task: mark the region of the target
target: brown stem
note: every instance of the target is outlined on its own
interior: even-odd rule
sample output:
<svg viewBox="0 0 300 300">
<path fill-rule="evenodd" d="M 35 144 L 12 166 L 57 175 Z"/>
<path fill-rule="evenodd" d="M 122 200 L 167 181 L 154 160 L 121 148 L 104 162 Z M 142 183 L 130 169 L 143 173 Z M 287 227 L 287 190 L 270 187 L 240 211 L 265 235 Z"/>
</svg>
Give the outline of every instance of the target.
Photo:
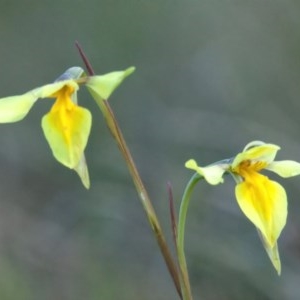
<svg viewBox="0 0 300 300">
<path fill-rule="evenodd" d="M 170 182 L 168 182 L 167 185 L 168 192 L 169 198 L 169 207 L 170 211 L 171 225 L 173 236 L 173 241 L 176 248 L 177 250 L 177 223 L 175 209 L 174 204 L 174 200 L 173 196 L 172 187 Z"/>
<path fill-rule="evenodd" d="M 177 268 L 167 244 L 161 227 L 154 209 L 149 196 L 142 181 L 126 143 L 123 135 L 108 101 L 101 101 L 101 103 L 97 102 L 101 109 L 106 120 L 107 125 L 109 128 L 126 162 L 144 209 L 148 218 L 149 222 L 154 233 L 160 249 L 173 281 L 180 299 L 182 299 L 180 281 Z M 78 42 L 76 40 L 76 46 L 85 65 L 90 76 L 95 75 L 92 67 L 90 63 Z"/>
</svg>

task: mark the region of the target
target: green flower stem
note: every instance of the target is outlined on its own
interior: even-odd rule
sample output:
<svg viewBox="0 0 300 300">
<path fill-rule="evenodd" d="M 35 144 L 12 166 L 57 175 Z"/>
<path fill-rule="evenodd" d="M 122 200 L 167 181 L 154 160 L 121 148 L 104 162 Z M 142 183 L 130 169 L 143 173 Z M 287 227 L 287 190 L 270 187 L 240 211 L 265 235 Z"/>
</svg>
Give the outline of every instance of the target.
<svg viewBox="0 0 300 300">
<path fill-rule="evenodd" d="M 177 252 L 179 265 L 181 273 L 181 283 L 183 299 L 186 300 L 193 300 L 192 296 L 187 266 L 186 260 L 184 252 L 184 239 L 186 219 L 189 202 L 194 188 L 199 180 L 203 178 L 202 176 L 197 173 L 195 173 L 190 180 L 187 185 L 184 192 L 181 203 L 180 207 L 178 223 L 177 228 L 178 232 L 177 239 Z"/>
<path fill-rule="evenodd" d="M 162 254 L 179 296 L 182 299 L 180 283 L 180 277 L 178 273 L 178 270 L 167 244 L 161 227 L 154 209 L 149 196 L 145 188 L 126 143 L 120 128 L 112 110 L 108 102 L 105 100 L 99 98 L 95 95 L 95 99 L 106 120 L 106 123 L 112 134 L 127 164 L 130 173 L 146 214 L 159 246 Z M 95 74 L 88 60 L 78 42 L 76 42 L 76 46 L 87 68 L 88 72 L 91 76 Z"/>
</svg>

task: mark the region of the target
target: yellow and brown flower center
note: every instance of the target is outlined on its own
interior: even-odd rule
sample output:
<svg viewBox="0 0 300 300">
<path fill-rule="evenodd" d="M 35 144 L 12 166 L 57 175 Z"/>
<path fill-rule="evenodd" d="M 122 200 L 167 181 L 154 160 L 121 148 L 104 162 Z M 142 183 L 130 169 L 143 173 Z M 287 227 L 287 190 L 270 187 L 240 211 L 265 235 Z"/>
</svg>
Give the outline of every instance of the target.
<svg viewBox="0 0 300 300">
<path fill-rule="evenodd" d="M 245 179 L 245 180 L 249 179 L 254 176 L 255 176 L 255 173 L 257 173 L 261 170 L 265 168 L 267 165 L 267 163 L 262 161 L 257 161 L 247 160 L 243 161 L 234 168 L 231 171 L 239 175 Z"/>
<path fill-rule="evenodd" d="M 75 87 L 70 85 L 65 85 L 62 89 L 50 96 L 57 98 L 54 104 L 51 109 L 51 114 L 55 120 L 54 124 L 57 126 L 58 130 L 62 132 L 65 138 L 67 143 L 70 143 L 70 132 L 72 125 L 73 114 L 75 109 L 76 109 L 77 105 L 73 103 L 71 96 L 75 91 Z"/>
</svg>

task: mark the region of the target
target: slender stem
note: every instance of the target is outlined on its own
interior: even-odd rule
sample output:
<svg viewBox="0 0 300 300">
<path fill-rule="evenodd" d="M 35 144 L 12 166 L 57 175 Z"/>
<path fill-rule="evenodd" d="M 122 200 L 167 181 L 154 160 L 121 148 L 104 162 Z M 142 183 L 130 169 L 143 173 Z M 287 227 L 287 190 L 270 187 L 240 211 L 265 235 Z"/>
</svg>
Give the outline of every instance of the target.
<svg viewBox="0 0 300 300">
<path fill-rule="evenodd" d="M 84 52 L 78 41 L 75 41 L 75 45 L 77 49 L 78 50 L 80 55 L 84 62 L 87 69 L 89 75 L 95 75 L 95 73 L 93 69 Z"/>
<path fill-rule="evenodd" d="M 184 239 L 186 219 L 190 198 L 194 188 L 197 183 L 202 177 L 197 173 L 195 173 L 190 180 L 187 185 L 184 192 L 181 203 L 180 207 L 178 223 L 177 250 L 178 259 L 181 272 L 181 281 L 183 300 L 193 300 L 192 296 L 187 266 L 184 250 Z"/>
<path fill-rule="evenodd" d="M 120 128 L 108 101 L 99 100 L 95 99 L 101 110 L 105 118 L 107 125 L 111 132 L 127 164 L 128 168 L 133 180 L 135 186 L 152 229 L 154 233 L 164 259 L 175 286 L 180 299 L 182 299 L 180 283 L 180 279 L 178 273 L 174 260 L 168 247 L 161 227 L 154 209 L 149 196 L 143 183 L 124 138 Z M 76 46 L 79 51 L 82 58 L 87 68 L 89 75 L 93 75 L 95 74 L 88 60 L 78 42 L 76 42 Z"/>
<path fill-rule="evenodd" d="M 105 118 L 106 116 L 107 123 L 112 134 L 115 139 L 120 150 L 126 162 L 136 188 L 140 199 L 147 216 L 152 229 L 154 233 L 161 251 L 164 258 L 169 271 L 173 279 L 175 286 L 180 297 L 181 297 L 180 281 L 177 270 L 176 266 L 166 242 L 162 229 L 160 225 L 154 209 L 149 196 L 142 181 L 129 150 L 123 137 L 123 135 L 119 127 L 112 111 L 107 101 L 103 102 L 106 109 Z"/>
<path fill-rule="evenodd" d="M 177 250 L 177 222 L 175 210 L 173 193 L 172 191 L 172 187 L 170 183 L 168 182 L 167 186 L 168 188 L 169 200 L 169 204 L 171 223 L 173 236 L 173 240 L 174 244 L 176 247 L 176 252 Z"/>
</svg>

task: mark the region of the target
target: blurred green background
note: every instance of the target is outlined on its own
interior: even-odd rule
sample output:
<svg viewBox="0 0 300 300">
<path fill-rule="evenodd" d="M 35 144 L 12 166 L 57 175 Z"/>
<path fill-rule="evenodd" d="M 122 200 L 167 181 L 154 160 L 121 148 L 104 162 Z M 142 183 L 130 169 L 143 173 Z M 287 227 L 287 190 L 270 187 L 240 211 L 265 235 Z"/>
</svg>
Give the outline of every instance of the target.
<svg viewBox="0 0 300 300">
<path fill-rule="evenodd" d="M 261 140 L 282 146 L 277 159 L 294 159 L 300 161 L 300 2 L 289 0 L 104 0 L 16 1 L 0 0 L 0 61 L 1 67 L 0 96 L 19 94 L 38 86 L 51 82 L 68 68 L 75 65 L 83 66 L 74 45 L 75 39 L 81 43 L 98 74 L 124 69 L 134 64 L 137 69 L 111 97 L 111 103 L 154 203 L 170 244 L 172 245 L 166 186 L 167 181 L 172 181 L 177 208 L 183 190 L 192 173 L 183 166 L 187 159 L 194 158 L 202 165 L 233 156 L 252 140 Z M 0 299 L 61 300 L 94 299 L 151 300 L 178 299 L 121 156 L 104 123 L 97 107 L 87 92 L 82 89 L 79 94 L 79 102 L 93 112 L 93 127 L 86 152 L 91 178 L 91 190 L 85 191 L 76 174 L 54 161 L 41 129 L 40 120 L 54 102 L 50 100 L 38 101 L 24 122 L 0 125 Z M 265 253 L 254 228 L 244 217 L 238 207 L 234 195 L 234 183 L 229 176 L 223 185 L 213 187 L 203 183 L 198 185 L 189 210 L 186 239 L 186 250 L 192 285 L 195 299 L 215 300 L 254 299 L 297 300 L 300 296 L 300 226 L 299 177 L 286 180 L 270 175 L 284 185 L 289 197 L 289 218 L 279 243 L 282 262 L 282 275 L 278 277 Z"/>
</svg>

